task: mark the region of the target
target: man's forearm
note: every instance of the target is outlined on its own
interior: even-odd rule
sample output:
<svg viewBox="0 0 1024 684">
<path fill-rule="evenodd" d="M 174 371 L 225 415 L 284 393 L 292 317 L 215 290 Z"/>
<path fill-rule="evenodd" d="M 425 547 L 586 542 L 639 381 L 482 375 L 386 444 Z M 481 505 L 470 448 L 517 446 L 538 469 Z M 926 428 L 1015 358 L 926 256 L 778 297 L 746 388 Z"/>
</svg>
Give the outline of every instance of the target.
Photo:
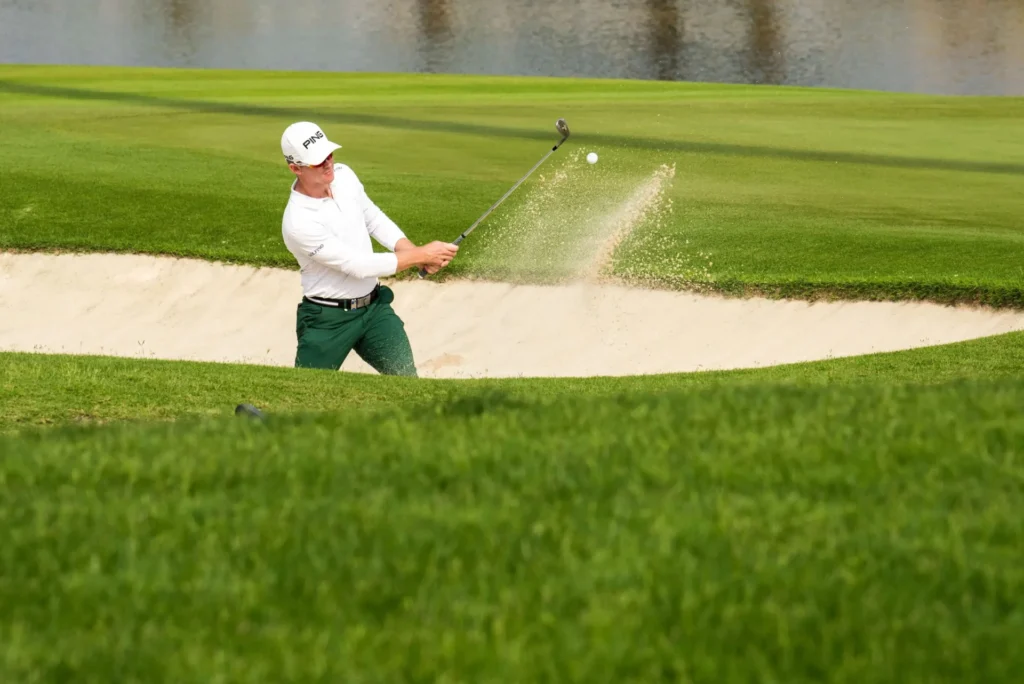
<svg viewBox="0 0 1024 684">
<path fill-rule="evenodd" d="M 401 241 L 396 244 L 395 254 L 397 258 L 397 271 L 400 272 L 413 266 L 418 266 L 422 262 L 423 256 L 420 249 L 410 242 L 406 240 L 407 244 L 403 247 Z"/>
<path fill-rule="evenodd" d="M 458 247 L 445 245 L 441 243 L 435 242 L 422 246 L 418 246 L 404 238 L 396 242 L 394 252 L 397 259 L 397 270 L 401 271 L 413 266 L 426 266 L 431 264 L 438 269 L 444 266 L 445 259 L 450 261 Z"/>
</svg>

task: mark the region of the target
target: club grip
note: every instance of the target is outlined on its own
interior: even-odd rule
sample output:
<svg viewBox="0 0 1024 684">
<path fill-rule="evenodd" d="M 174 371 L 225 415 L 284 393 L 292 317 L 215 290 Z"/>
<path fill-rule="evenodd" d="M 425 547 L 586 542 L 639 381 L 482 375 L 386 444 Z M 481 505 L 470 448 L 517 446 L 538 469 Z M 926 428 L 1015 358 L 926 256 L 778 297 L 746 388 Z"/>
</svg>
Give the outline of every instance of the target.
<svg viewBox="0 0 1024 684">
<path fill-rule="evenodd" d="M 456 245 L 456 246 L 460 244 L 463 240 L 465 238 L 465 234 L 462 234 L 454 240 L 452 244 Z M 427 276 L 427 272 L 425 267 L 421 267 L 421 268 L 418 274 L 421 279 Z"/>
</svg>

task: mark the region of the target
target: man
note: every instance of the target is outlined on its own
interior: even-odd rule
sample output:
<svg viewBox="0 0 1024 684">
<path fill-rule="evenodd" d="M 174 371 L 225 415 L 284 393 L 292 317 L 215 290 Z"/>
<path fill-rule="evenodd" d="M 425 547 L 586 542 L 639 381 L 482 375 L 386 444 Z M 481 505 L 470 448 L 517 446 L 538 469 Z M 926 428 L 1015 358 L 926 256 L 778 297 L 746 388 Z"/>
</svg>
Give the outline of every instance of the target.
<svg viewBox="0 0 1024 684">
<path fill-rule="evenodd" d="M 288 126 L 281 139 L 282 151 L 295 178 L 283 216 L 282 229 L 283 242 L 299 263 L 303 296 L 297 307 L 295 367 L 338 370 L 351 349 L 381 374 L 416 376 L 417 372 L 403 322 L 391 307 L 394 295 L 390 288 L 381 285 L 379 279 L 416 266 L 433 273 L 448 265 L 459 248 L 455 245 L 437 241 L 418 247 L 370 200 L 356 174 L 346 165 L 334 162 L 333 153 L 342 146 L 330 141 L 317 124 L 303 121 Z M 374 254 L 371 237 L 390 251 Z"/>
</svg>

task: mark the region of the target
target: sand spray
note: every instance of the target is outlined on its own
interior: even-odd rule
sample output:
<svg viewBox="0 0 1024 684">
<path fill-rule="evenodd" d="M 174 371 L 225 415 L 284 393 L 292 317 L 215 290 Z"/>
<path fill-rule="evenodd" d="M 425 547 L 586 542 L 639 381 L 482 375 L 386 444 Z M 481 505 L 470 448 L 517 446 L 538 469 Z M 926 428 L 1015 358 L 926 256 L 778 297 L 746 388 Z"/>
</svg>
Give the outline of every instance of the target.
<svg viewBox="0 0 1024 684">
<path fill-rule="evenodd" d="M 619 249 L 624 246 L 650 251 L 659 246 L 654 242 L 669 224 L 673 211 L 672 199 L 667 194 L 675 177 L 676 165 L 663 163 L 641 173 L 629 174 L 618 172 L 614 167 L 604 174 L 598 165 L 591 166 L 583 161 L 584 150 L 574 150 L 565 160 L 523 187 L 523 196 L 488 228 L 489 238 L 477 261 L 477 270 L 485 277 L 491 276 L 522 283 L 564 284 L 574 282 L 592 283 L 613 280 L 632 280 L 639 284 L 645 280 L 647 268 L 630 262 L 613 277 L 613 269 Z M 675 250 L 673 254 L 661 254 L 657 264 L 661 276 L 668 269 L 675 280 L 710 279 L 710 261 L 701 254 L 702 267 L 694 268 L 694 255 L 679 255 L 678 245 L 667 239 L 663 247 Z"/>
</svg>

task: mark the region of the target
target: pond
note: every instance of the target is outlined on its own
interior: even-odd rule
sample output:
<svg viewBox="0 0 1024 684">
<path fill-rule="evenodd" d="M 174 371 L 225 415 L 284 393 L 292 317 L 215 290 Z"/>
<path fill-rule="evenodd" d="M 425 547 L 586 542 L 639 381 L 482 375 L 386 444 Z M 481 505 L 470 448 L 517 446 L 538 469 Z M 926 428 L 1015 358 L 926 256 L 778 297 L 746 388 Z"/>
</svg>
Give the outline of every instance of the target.
<svg viewBox="0 0 1024 684">
<path fill-rule="evenodd" d="M 7 63 L 48 63 L 354 71 L 432 72 L 604 77 L 817 86 L 947 94 L 1024 95 L 1024 2 L 1013 0 L 182 0 L 0 0 L 0 61 Z"/>
</svg>

